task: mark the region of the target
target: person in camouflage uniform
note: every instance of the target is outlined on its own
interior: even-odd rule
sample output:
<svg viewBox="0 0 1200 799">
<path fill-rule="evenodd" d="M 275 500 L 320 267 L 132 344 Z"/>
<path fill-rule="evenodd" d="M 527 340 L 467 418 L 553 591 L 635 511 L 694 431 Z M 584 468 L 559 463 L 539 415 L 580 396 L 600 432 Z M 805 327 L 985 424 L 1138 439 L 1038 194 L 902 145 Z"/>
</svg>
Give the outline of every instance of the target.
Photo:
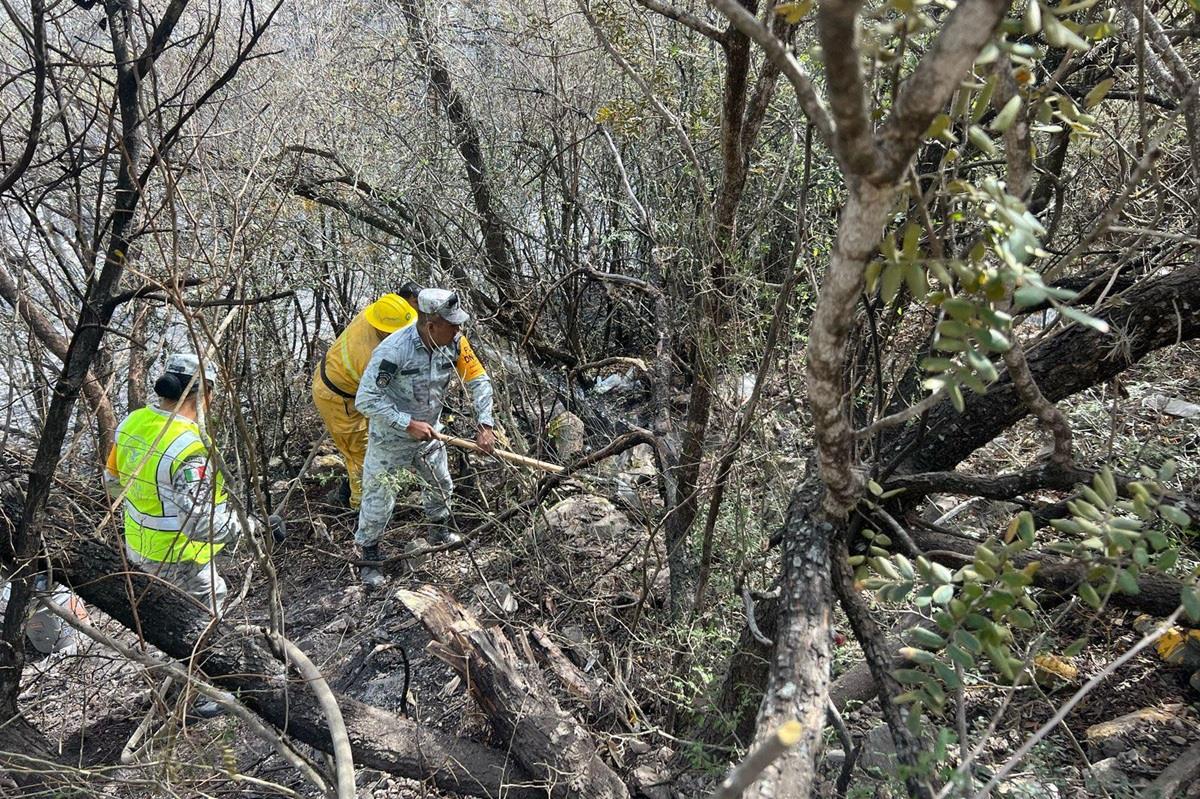
<svg viewBox="0 0 1200 799">
<path fill-rule="evenodd" d="M 455 293 L 441 289 L 425 289 L 418 294 L 418 321 L 391 334 L 375 349 L 364 371 L 354 404 L 369 420 L 367 451 L 363 467 L 361 505 L 355 539 L 363 561 L 381 561 L 379 542 L 395 507 L 395 474 L 402 469 L 413 472 L 421 479 L 424 512 L 433 524 L 431 543 L 447 543 L 459 540 L 451 521 L 451 497 L 454 485 L 449 471 L 445 444 L 435 437 L 446 394 L 453 378 L 457 377 L 470 393 L 478 424 L 477 443 L 487 453 L 495 446 L 492 385 L 489 378 L 460 328 L 469 318 Z M 384 578 L 376 567 L 364 566 L 359 570 L 362 581 L 373 588 L 383 584 Z"/>
</svg>

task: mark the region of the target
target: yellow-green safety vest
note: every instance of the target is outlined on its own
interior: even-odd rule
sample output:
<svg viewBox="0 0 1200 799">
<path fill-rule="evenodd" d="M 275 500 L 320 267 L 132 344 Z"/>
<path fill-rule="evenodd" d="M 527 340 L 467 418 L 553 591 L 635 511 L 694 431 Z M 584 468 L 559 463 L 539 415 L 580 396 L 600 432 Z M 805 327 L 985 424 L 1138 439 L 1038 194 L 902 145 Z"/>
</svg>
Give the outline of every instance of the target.
<svg viewBox="0 0 1200 799">
<path fill-rule="evenodd" d="M 163 502 L 163 489 L 170 490 L 177 473 L 188 459 L 207 455 L 207 449 L 201 439 L 199 427 L 196 423 L 153 407 L 147 406 L 130 414 L 118 428 L 114 450 L 115 469 L 125 493 L 124 514 L 125 537 L 129 547 L 146 558 L 158 562 L 191 561 L 206 564 L 225 545 L 191 540 L 181 532 L 187 520 Z M 219 473 L 215 477 L 214 505 L 227 501 L 223 476 Z"/>
</svg>

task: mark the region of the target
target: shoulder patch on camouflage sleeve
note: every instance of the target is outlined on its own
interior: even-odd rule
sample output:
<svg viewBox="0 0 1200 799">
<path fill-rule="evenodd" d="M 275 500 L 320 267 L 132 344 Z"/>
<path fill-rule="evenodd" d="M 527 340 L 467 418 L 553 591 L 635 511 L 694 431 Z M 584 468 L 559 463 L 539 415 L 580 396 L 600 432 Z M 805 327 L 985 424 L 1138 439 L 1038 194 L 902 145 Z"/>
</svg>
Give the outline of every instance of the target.
<svg viewBox="0 0 1200 799">
<path fill-rule="evenodd" d="M 397 364 L 385 359 L 380 363 L 375 382 L 378 389 L 385 389 L 389 385 L 396 373 L 398 368 Z"/>
</svg>

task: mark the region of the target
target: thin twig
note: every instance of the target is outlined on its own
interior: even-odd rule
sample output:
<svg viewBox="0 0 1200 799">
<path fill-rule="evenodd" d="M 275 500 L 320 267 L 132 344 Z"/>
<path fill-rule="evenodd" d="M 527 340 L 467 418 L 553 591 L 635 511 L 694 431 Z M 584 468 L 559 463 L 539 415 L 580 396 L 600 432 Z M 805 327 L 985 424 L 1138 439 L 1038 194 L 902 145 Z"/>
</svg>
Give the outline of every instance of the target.
<svg viewBox="0 0 1200 799">
<path fill-rule="evenodd" d="M 754 602 L 748 585 L 743 584 L 742 589 L 742 598 L 745 615 L 748 628 L 752 635 L 757 641 L 765 646 L 769 647 L 773 647 L 773 641 L 762 633 L 756 621 Z"/>
<path fill-rule="evenodd" d="M 239 626 L 237 630 L 245 632 L 260 632 L 285 654 L 288 661 L 296 667 L 314 693 L 328 722 L 328 731 L 332 741 L 336 772 L 338 799 L 355 799 L 356 795 L 353 755 L 346 727 L 336 698 L 321 672 L 302 650 L 284 636 L 265 628 Z"/>
<path fill-rule="evenodd" d="M 993 789 L 1019 765 L 1035 745 L 1039 742 L 1064 720 L 1078 703 L 1094 690 L 1097 686 L 1144 649 L 1151 645 L 1170 629 L 1183 610 L 1181 605 L 1152 632 L 1146 635 L 1129 650 L 1114 660 L 1096 674 L 1069 699 L 1055 714 L 1024 742 L 972 799 L 985 799 Z"/>
</svg>

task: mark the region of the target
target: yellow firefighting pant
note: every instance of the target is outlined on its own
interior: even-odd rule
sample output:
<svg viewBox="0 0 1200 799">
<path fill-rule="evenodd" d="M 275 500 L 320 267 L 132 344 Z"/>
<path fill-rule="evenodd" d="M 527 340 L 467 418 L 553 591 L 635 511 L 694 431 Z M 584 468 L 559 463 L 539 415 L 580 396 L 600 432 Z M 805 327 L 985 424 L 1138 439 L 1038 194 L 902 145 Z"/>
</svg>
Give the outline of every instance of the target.
<svg viewBox="0 0 1200 799">
<path fill-rule="evenodd" d="M 351 491 L 350 504 L 352 508 L 358 508 L 361 500 L 362 474 L 368 439 L 368 419 L 356 410 L 352 401 L 333 392 L 324 382 L 318 372 L 313 381 L 313 400 L 337 449 L 345 462 Z"/>
</svg>

